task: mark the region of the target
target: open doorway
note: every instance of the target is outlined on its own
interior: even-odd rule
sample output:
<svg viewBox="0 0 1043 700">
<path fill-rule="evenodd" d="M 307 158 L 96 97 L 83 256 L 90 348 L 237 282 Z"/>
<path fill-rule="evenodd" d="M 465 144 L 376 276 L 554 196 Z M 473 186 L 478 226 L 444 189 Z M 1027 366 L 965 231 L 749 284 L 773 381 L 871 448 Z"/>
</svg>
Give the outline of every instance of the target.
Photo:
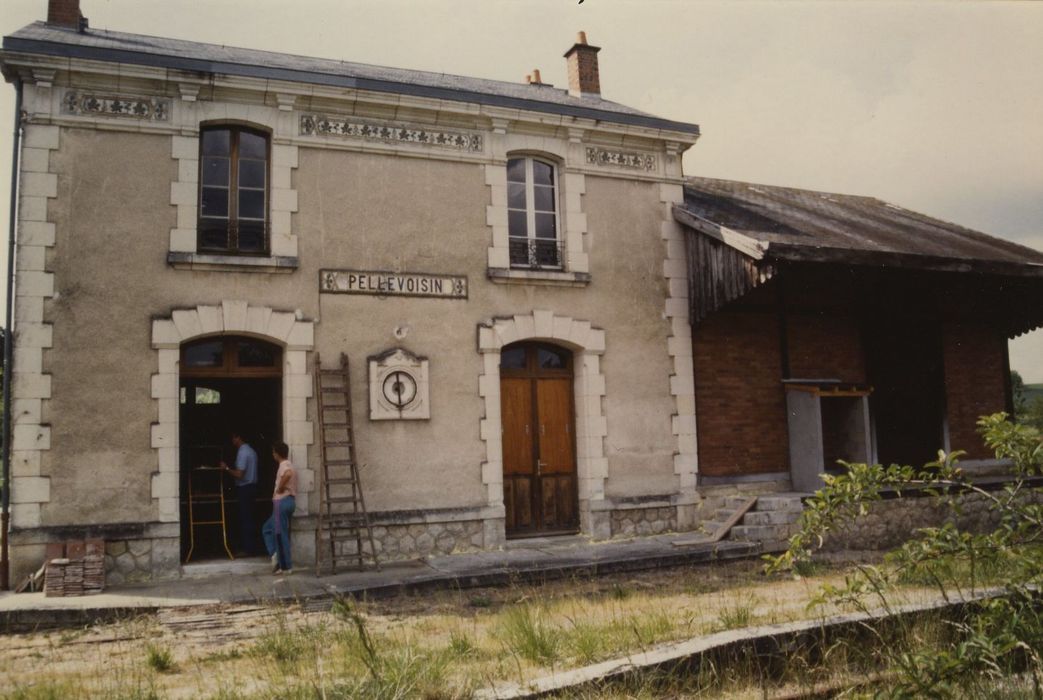
<svg viewBox="0 0 1043 700">
<path fill-rule="evenodd" d="M 944 376 L 940 327 L 937 320 L 929 317 L 902 316 L 895 315 L 872 322 L 866 337 L 867 363 L 870 381 L 874 388 L 870 401 L 875 429 L 877 461 L 883 464 L 898 464 L 920 466 L 936 459 L 938 450 L 943 448 L 944 396 Z"/>
<path fill-rule="evenodd" d="M 234 478 L 216 469 L 222 460 L 231 465 L 235 464 L 236 449 L 229 440 L 232 432 L 237 430 L 258 454 L 258 482 L 257 497 L 252 506 L 257 532 L 250 534 L 254 549 L 260 551 L 259 527 L 271 513 L 270 493 L 273 487 L 275 467 L 270 448 L 272 442 L 281 438 L 282 412 L 282 351 L 279 347 L 253 338 L 224 336 L 203 339 L 183 346 L 181 350 L 180 377 L 180 473 L 182 562 L 191 553 L 191 562 L 219 558 L 226 559 L 242 547 Z"/>
</svg>

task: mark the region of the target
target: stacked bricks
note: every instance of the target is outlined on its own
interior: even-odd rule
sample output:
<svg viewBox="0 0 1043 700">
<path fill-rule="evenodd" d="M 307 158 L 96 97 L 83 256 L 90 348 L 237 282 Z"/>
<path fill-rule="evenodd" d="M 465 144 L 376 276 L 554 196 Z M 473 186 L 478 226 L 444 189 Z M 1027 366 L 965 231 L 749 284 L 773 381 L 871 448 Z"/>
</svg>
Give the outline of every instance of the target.
<svg viewBox="0 0 1043 700">
<path fill-rule="evenodd" d="M 70 597 L 101 593 L 105 585 L 104 562 L 105 541 L 93 539 L 84 541 L 71 541 L 63 543 L 52 543 L 47 545 L 45 570 L 44 591 L 46 597 Z"/>
</svg>

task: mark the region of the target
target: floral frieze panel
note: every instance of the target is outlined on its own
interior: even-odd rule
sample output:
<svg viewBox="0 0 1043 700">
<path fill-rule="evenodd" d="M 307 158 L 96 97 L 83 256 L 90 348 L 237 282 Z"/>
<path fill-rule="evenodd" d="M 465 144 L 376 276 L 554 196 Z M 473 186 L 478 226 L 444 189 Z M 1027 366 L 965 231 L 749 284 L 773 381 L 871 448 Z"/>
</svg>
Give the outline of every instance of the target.
<svg viewBox="0 0 1043 700">
<path fill-rule="evenodd" d="M 169 99 L 154 97 L 143 97 L 100 95 L 75 91 L 66 91 L 62 101 L 62 113 L 74 115 L 91 115 L 127 118 L 149 121 L 165 122 L 169 120 L 171 104 Z"/>
<path fill-rule="evenodd" d="M 437 147 L 472 152 L 481 152 L 483 148 L 483 138 L 481 134 L 462 131 L 424 128 L 390 124 L 376 124 L 345 117 L 333 117 L 314 114 L 303 114 L 300 119 L 299 134 L 304 135 L 334 136 L 389 143 L 401 143 Z"/>
<path fill-rule="evenodd" d="M 614 166 L 651 171 L 656 169 L 656 159 L 655 155 L 610 150 L 593 147 L 586 147 L 586 163 L 602 166 Z"/>
</svg>

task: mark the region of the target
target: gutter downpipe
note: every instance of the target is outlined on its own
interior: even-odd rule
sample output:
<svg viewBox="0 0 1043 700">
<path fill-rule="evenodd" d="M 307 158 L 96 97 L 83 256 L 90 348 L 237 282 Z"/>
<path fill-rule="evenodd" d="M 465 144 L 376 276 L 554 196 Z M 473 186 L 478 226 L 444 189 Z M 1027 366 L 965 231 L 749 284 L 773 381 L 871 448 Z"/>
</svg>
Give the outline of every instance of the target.
<svg viewBox="0 0 1043 700">
<path fill-rule="evenodd" d="M 9 553 L 10 497 L 11 471 L 10 467 L 11 445 L 11 392 L 14 336 L 12 332 L 14 301 L 14 280 L 17 218 L 16 214 L 20 149 L 22 98 L 22 81 L 16 78 L 14 85 L 16 91 L 13 142 L 9 218 L 8 259 L 6 285 L 6 311 L 4 343 L 2 445 L 2 501 L 0 505 L 0 590 L 10 590 L 9 570 L 10 564 Z"/>
</svg>

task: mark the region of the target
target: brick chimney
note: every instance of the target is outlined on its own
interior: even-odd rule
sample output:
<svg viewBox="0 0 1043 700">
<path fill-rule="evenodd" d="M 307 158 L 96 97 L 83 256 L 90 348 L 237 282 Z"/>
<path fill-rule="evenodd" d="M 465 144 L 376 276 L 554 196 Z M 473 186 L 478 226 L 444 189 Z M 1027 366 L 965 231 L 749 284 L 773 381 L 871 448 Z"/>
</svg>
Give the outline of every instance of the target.
<svg viewBox="0 0 1043 700">
<path fill-rule="evenodd" d="M 82 31 L 87 27 L 87 21 L 81 13 L 79 0 L 48 0 L 47 24 Z"/>
<path fill-rule="evenodd" d="M 567 60 L 569 91 L 570 95 L 582 97 L 587 96 L 600 96 L 600 86 L 597 54 L 600 50 L 600 47 L 588 45 L 585 31 L 579 31 L 576 42 L 564 55 Z"/>
</svg>

